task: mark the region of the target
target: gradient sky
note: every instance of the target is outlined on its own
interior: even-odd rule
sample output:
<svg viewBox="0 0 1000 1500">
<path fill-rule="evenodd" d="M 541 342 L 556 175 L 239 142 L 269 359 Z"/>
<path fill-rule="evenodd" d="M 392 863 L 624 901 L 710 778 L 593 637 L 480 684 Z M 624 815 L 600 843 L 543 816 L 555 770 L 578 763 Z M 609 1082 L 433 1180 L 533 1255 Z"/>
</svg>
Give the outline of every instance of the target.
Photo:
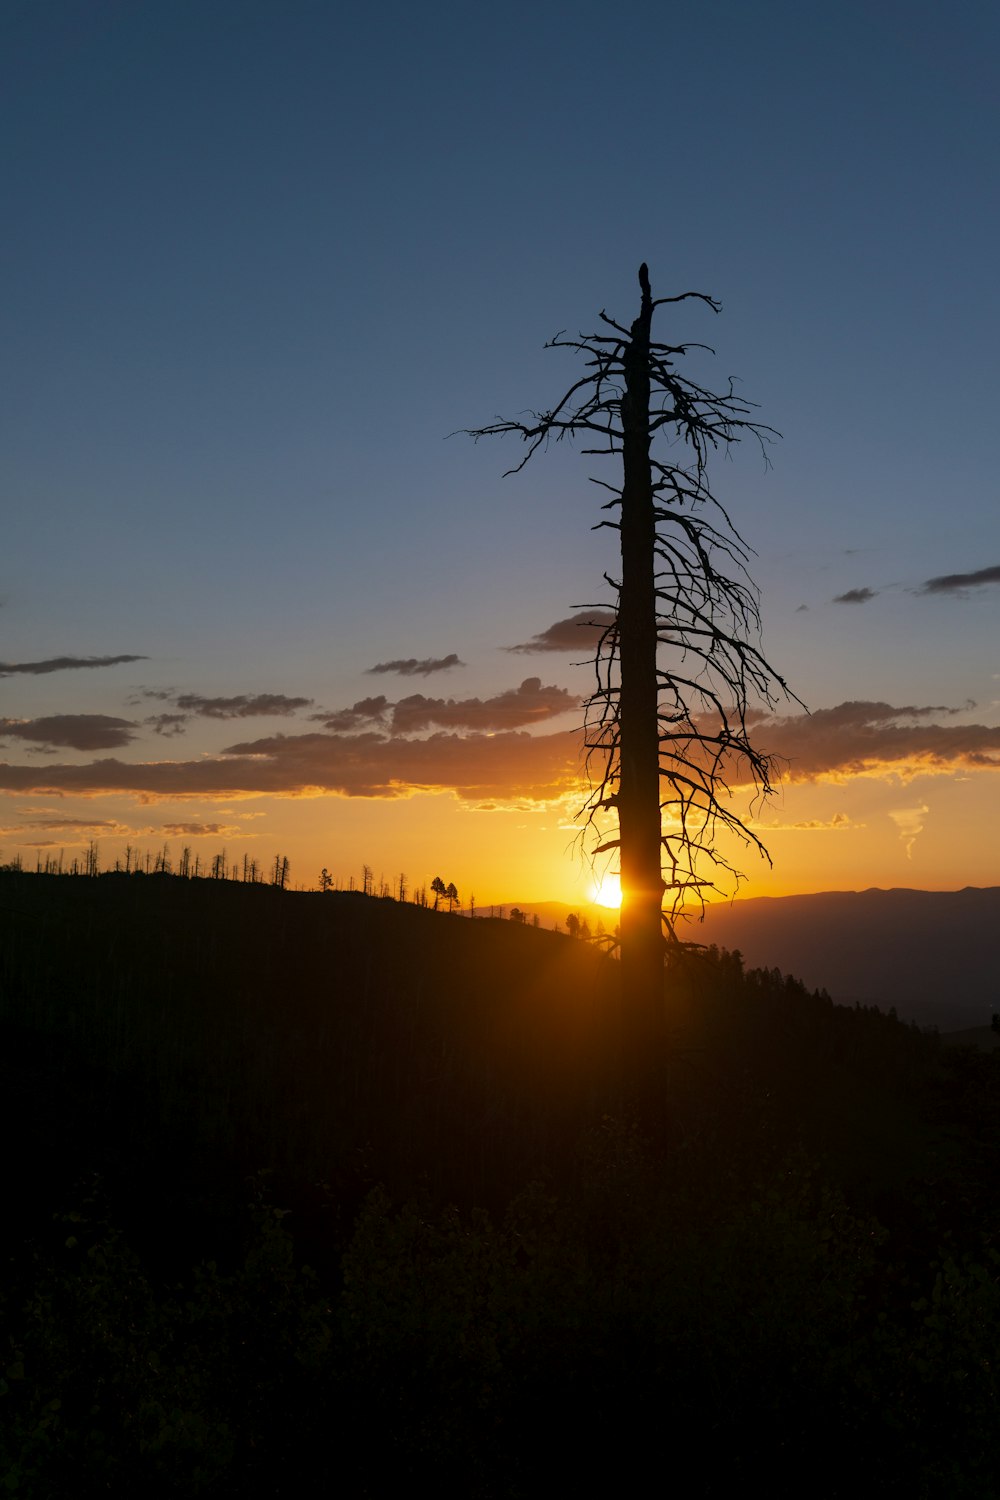
<svg viewBox="0 0 1000 1500">
<path fill-rule="evenodd" d="M 291 860 L 293 885 L 313 886 L 324 864 L 343 883 L 363 865 L 417 885 L 438 873 L 481 903 L 585 895 L 590 876 L 571 846 L 584 648 L 522 650 L 582 606 L 607 602 L 615 539 L 598 521 L 593 461 L 553 450 L 505 480 L 516 446 L 447 435 L 554 401 L 577 372 L 545 339 L 637 313 L 637 264 L 648 260 L 655 296 L 703 289 L 724 306 L 658 320 L 660 338 L 703 338 L 716 348 L 712 380 L 733 376 L 782 436 L 769 471 L 749 447 L 711 477 L 756 557 L 767 656 L 814 713 L 761 724 L 761 747 L 789 756 L 788 784 L 760 822 L 775 868 L 749 861 L 747 894 L 901 885 L 941 888 L 1000 883 L 1000 531 L 995 458 L 1000 12 L 986 3 L 675 3 L 343 6 L 290 0 L 0 3 L 0 129 L 3 201 L 0 444 L 0 860 L 98 844 L 106 865 L 129 843 Z"/>
</svg>

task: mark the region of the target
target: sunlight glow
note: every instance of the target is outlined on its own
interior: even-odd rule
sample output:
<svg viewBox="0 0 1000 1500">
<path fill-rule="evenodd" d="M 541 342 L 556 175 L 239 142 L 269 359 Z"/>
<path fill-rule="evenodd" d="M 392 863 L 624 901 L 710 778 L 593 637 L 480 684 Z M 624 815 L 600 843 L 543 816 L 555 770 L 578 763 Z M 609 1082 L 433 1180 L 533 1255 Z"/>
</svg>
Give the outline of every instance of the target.
<svg viewBox="0 0 1000 1500">
<path fill-rule="evenodd" d="M 596 904 L 611 909 L 618 909 L 621 905 L 621 891 L 619 875 L 613 872 L 608 872 L 595 881 L 592 892 L 592 899 Z"/>
</svg>

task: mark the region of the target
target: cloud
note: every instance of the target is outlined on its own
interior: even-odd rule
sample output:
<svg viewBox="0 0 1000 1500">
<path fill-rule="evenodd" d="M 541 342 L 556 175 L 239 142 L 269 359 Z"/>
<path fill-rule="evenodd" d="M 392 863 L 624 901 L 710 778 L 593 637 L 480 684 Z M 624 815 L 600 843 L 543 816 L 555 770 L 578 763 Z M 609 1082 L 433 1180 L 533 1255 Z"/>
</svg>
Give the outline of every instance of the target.
<svg viewBox="0 0 1000 1500">
<path fill-rule="evenodd" d="M 889 817 L 896 823 L 900 837 L 904 844 L 907 858 L 912 859 L 913 846 L 924 826 L 923 818 L 929 811 L 928 805 L 888 811 Z"/>
<path fill-rule="evenodd" d="M 302 697 L 289 697 L 283 694 L 269 693 L 223 697 L 208 697 L 194 693 L 178 693 L 173 690 L 146 689 L 131 702 L 138 702 L 145 698 L 173 704 L 181 713 L 177 715 L 164 715 L 147 721 L 159 732 L 177 733 L 168 725 L 183 722 L 182 715 L 213 718 L 222 720 L 272 716 L 289 716 L 302 708 L 312 706 L 314 699 Z M 167 728 L 156 728 L 158 720 L 167 721 Z"/>
<path fill-rule="evenodd" d="M 485 700 L 475 698 L 460 700 L 429 699 L 417 693 L 394 704 L 391 719 L 392 733 L 405 734 L 423 731 L 432 727 L 489 731 L 514 729 L 549 719 L 579 706 L 581 699 L 562 688 L 542 685 L 540 677 L 524 679 L 519 687 L 507 690 Z"/>
<path fill-rule="evenodd" d="M 946 593 L 993 584 L 1000 584 L 1000 564 L 969 573 L 958 573 L 934 577 L 925 581 L 918 591 L 923 594 Z"/>
<path fill-rule="evenodd" d="M 590 650 L 595 648 L 604 630 L 614 623 L 615 612 L 605 609 L 588 609 L 556 622 L 545 630 L 525 642 L 505 648 L 509 652 L 526 654 L 554 651 Z"/>
<path fill-rule="evenodd" d="M 216 837 L 231 838 L 239 835 L 245 837 L 238 825 L 232 825 L 215 822 L 211 823 L 191 822 L 175 822 L 162 824 L 159 830 L 150 828 L 147 832 L 151 833 L 160 832 L 168 838 L 191 837 Z"/>
<path fill-rule="evenodd" d="M 237 719 L 264 716 L 288 716 L 294 714 L 298 709 L 311 706 L 314 700 L 306 697 L 293 697 L 272 693 L 211 698 L 196 694 L 183 694 L 175 696 L 173 701 L 180 710 L 193 715 L 218 719 Z"/>
<path fill-rule="evenodd" d="M 133 740 L 136 726 L 130 721 L 98 714 L 64 714 L 37 718 L 32 720 L 0 719 L 0 738 L 16 738 L 46 746 L 91 751 L 119 748 L 129 744 Z"/>
<path fill-rule="evenodd" d="M 167 737 L 173 737 L 183 733 L 190 716 L 182 713 L 163 713 L 150 716 L 143 721 L 146 726 L 151 727 L 156 734 Z"/>
<path fill-rule="evenodd" d="M 120 835 L 129 831 L 127 826 L 114 819 L 83 819 L 55 815 L 51 816 L 28 816 L 20 824 L 0 827 L 0 836 L 13 836 L 28 830 L 65 831 L 75 834 L 86 832 L 94 834 Z"/>
<path fill-rule="evenodd" d="M 439 733 L 423 739 L 392 738 L 375 732 L 352 735 L 321 733 L 276 736 L 230 747 L 223 755 L 195 760 L 128 763 L 114 758 L 99 760 L 84 766 L 58 765 L 37 766 L 0 764 L 0 790 L 43 795 L 97 796 L 116 792 L 135 795 L 146 801 L 185 797 L 334 794 L 395 799 L 419 791 L 451 791 L 468 800 L 524 798 L 533 801 L 551 801 L 581 788 L 581 737 L 576 731 L 539 735 L 518 732 L 462 735 Z"/>
<path fill-rule="evenodd" d="M 806 831 L 810 832 L 827 831 L 844 831 L 865 827 L 865 825 L 854 822 L 847 813 L 838 813 L 828 820 L 809 819 L 788 823 L 761 821 L 754 821 L 753 826 L 760 829 L 768 835 L 774 832 L 785 832 Z"/>
<path fill-rule="evenodd" d="M 384 695 L 357 701 L 351 708 L 328 713 L 322 712 L 311 715 L 310 719 L 323 723 L 327 729 L 340 733 L 349 733 L 376 725 L 383 727 L 387 712 L 393 707 Z"/>
<path fill-rule="evenodd" d="M 451 653 L 445 657 L 438 659 L 430 658 L 424 659 L 408 658 L 379 663 L 366 670 L 368 674 L 378 674 L 393 673 L 406 676 L 427 675 L 451 669 L 457 666 L 465 666 L 456 653 Z"/>
<path fill-rule="evenodd" d="M 967 710 L 928 706 L 894 706 L 881 702 L 851 701 L 807 715 L 759 718 L 751 731 L 757 748 L 786 762 L 788 779 L 799 782 L 814 779 L 845 779 L 851 776 L 896 774 L 903 777 L 963 770 L 1000 769 L 1000 727 L 977 724 L 962 725 L 934 722 L 941 717 L 952 718 Z"/>
<path fill-rule="evenodd" d="M 313 705 L 314 699 L 272 693 L 211 697 L 193 693 L 178 693 L 174 690 L 144 689 L 128 701 L 136 706 L 147 699 L 172 704 L 178 711 L 150 715 L 142 722 L 156 734 L 165 737 L 175 737 L 184 733 L 186 725 L 194 717 L 228 720 L 257 717 L 290 716 L 300 709 Z"/>
<path fill-rule="evenodd" d="M 543 722 L 579 706 L 581 699 L 562 688 L 543 685 L 537 676 L 524 680 L 518 687 L 506 690 L 487 699 L 471 698 L 462 700 L 431 698 L 416 693 L 393 704 L 383 696 L 360 700 L 349 709 L 311 716 L 330 731 L 348 733 L 375 727 L 395 735 L 420 733 L 434 727 L 488 732 L 514 729 Z"/>
<path fill-rule="evenodd" d="M 864 604 L 876 596 L 878 592 L 866 587 L 849 590 L 841 595 L 835 596 L 832 602 L 844 604 Z"/>
<path fill-rule="evenodd" d="M 0 662 L 0 678 L 18 674 L 42 675 L 63 670 L 105 667 L 125 663 L 148 660 L 148 657 L 139 655 L 116 655 L 100 657 L 78 657 L 64 656 L 33 662 L 11 663 Z"/>
</svg>

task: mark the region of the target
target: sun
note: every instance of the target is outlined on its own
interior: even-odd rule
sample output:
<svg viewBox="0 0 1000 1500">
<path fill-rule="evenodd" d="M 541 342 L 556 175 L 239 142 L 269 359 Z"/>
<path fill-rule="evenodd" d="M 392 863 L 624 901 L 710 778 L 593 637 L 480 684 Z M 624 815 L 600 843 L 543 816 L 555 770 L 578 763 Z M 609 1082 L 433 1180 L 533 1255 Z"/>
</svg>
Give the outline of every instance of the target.
<svg viewBox="0 0 1000 1500">
<path fill-rule="evenodd" d="M 620 909 L 622 899 L 619 874 L 612 872 L 607 872 L 595 880 L 592 890 L 592 899 L 596 904 L 609 909 Z"/>
</svg>

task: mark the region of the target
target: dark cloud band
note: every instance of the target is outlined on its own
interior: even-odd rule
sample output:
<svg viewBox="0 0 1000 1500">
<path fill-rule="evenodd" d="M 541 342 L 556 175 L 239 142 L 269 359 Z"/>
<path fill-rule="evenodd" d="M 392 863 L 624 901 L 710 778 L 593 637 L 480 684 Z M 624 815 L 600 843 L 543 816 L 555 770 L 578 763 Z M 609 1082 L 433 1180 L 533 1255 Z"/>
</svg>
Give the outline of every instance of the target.
<svg viewBox="0 0 1000 1500">
<path fill-rule="evenodd" d="M 556 651 L 564 652 L 594 649 L 602 634 L 616 620 L 613 611 L 602 609 L 590 609 L 581 611 L 570 617 L 560 620 L 525 642 L 505 648 L 509 652 L 527 654 Z"/>
<path fill-rule="evenodd" d="M 18 674 L 41 675 L 66 670 L 106 667 L 126 663 L 148 660 L 147 656 L 122 654 L 124 655 L 106 656 L 78 657 L 64 656 L 32 662 L 12 663 L 0 662 L 0 677 L 6 677 Z"/>
<path fill-rule="evenodd" d="M 834 597 L 833 603 L 848 604 L 864 604 L 877 596 L 877 592 L 867 587 L 863 587 L 849 590 L 842 594 Z"/>
<path fill-rule="evenodd" d="M 921 587 L 919 592 L 927 594 L 954 592 L 994 584 L 1000 584 L 1000 566 L 992 566 L 974 572 L 943 575 L 929 579 Z"/>
<path fill-rule="evenodd" d="M 406 676 L 427 675 L 465 666 L 456 653 L 451 653 L 444 657 L 420 659 L 415 658 L 401 659 L 378 663 L 365 671 L 370 675 L 391 673 Z"/>
<path fill-rule="evenodd" d="M 67 714 L 41 717 L 29 720 L 0 719 L 0 738 L 14 738 L 53 748 L 66 748 L 89 752 L 125 747 L 134 739 L 136 726 L 130 721 L 98 714 Z"/>
</svg>

